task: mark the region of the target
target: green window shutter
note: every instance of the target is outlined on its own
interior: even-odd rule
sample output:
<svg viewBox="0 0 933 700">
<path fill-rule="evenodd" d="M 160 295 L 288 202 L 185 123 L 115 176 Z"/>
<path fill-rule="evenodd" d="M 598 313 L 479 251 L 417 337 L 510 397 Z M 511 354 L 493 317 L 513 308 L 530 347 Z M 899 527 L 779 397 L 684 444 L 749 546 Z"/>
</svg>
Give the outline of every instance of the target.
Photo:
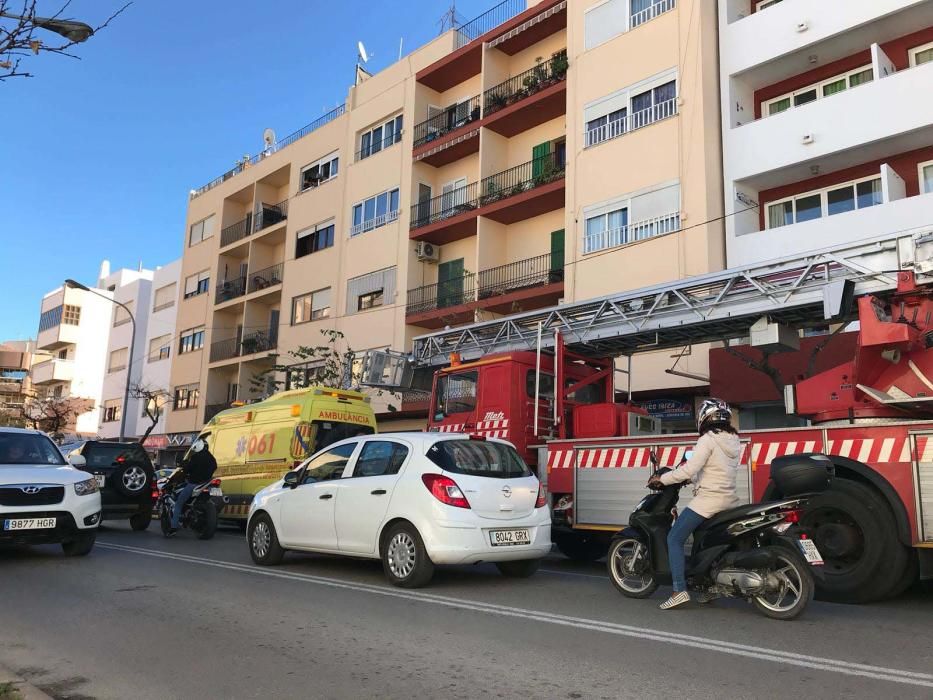
<svg viewBox="0 0 933 700">
<path fill-rule="evenodd" d="M 551 142 L 549 141 L 533 147 L 532 177 L 537 177 L 544 171 L 546 162 L 545 157 L 550 154 Z"/>
<path fill-rule="evenodd" d="M 563 279 L 563 275 L 565 255 L 565 231 L 562 229 L 551 232 L 550 251 L 550 273 L 549 282 L 555 282 Z"/>
<path fill-rule="evenodd" d="M 453 260 L 438 265 L 438 277 L 437 300 L 438 309 L 462 303 L 463 289 L 464 258 Z"/>
</svg>

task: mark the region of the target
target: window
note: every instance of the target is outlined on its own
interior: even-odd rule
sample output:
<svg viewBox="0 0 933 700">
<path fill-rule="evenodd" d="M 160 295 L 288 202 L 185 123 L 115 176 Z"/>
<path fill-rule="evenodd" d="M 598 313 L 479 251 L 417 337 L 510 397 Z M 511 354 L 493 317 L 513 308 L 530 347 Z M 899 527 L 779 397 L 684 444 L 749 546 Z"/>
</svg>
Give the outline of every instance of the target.
<svg viewBox="0 0 933 700">
<path fill-rule="evenodd" d="M 330 314 L 331 302 L 331 288 L 326 288 L 294 298 L 292 306 L 292 325 L 328 318 Z"/>
<path fill-rule="evenodd" d="M 873 69 L 871 65 L 867 65 L 849 72 L 838 75 L 818 83 L 806 86 L 787 94 L 762 102 L 762 116 L 770 116 L 787 110 L 793 107 L 798 107 L 813 101 L 830 96 L 872 81 L 873 77 Z"/>
<path fill-rule="evenodd" d="M 439 420 L 450 414 L 468 412 L 475 410 L 477 394 L 478 371 L 468 371 L 441 375 L 436 382 L 436 393 L 435 420 Z"/>
<path fill-rule="evenodd" d="M 81 307 L 74 305 L 69 305 L 65 304 L 63 308 L 62 319 L 62 323 L 66 325 L 72 325 L 76 326 L 80 325 Z"/>
<path fill-rule="evenodd" d="M 128 352 L 128 348 L 119 348 L 121 349 L 114 350 L 110 353 L 108 365 L 108 372 L 111 373 L 125 369 L 127 365 Z"/>
<path fill-rule="evenodd" d="M 192 409 L 198 407 L 199 395 L 199 386 L 197 383 L 175 387 L 173 400 L 174 410 L 179 410 Z"/>
<path fill-rule="evenodd" d="M 583 253 L 586 254 L 619 246 L 680 230 L 680 183 L 672 182 L 634 194 L 623 196 L 602 204 L 584 208 Z"/>
<path fill-rule="evenodd" d="M 357 159 L 362 160 L 400 141 L 402 134 L 403 118 L 401 114 L 381 124 L 360 134 L 360 148 Z"/>
<path fill-rule="evenodd" d="M 873 177 L 833 186 L 818 191 L 801 194 L 781 201 L 768 204 L 766 227 L 769 229 L 865 208 L 881 204 L 883 200 L 881 177 Z"/>
<path fill-rule="evenodd" d="M 337 153 L 333 153 L 317 161 L 304 167 L 301 172 L 300 185 L 301 192 L 316 187 L 325 182 L 338 176 L 338 169 L 339 159 Z"/>
<path fill-rule="evenodd" d="M 102 419 L 104 423 L 115 422 L 121 420 L 122 409 L 120 400 L 116 399 L 111 400 L 105 400 L 103 408 L 103 415 Z"/>
<path fill-rule="evenodd" d="M 542 399 L 552 399 L 554 391 L 554 376 L 543 372 L 540 374 L 539 391 L 539 397 Z M 536 373 L 533 369 L 526 373 L 526 395 L 530 398 L 535 397 L 536 379 Z"/>
<path fill-rule="evenodd" d="M 350 235 L 354 236 L 384 225 L 397 219 L 399 212 L 399 188 L 394 188 L 356 204 L 352 209 L 352 223 Z"/>
<path fill-rule="evenodd" d="M 187 299 L 207 292 L 209 288 L 209 270 L 205 270 L 187 277 L 185 281 L 184 298 Z"/>
<path fill-rule="evenodd" d="M 25 433 L 5 432 L 0 434 L 0 464 L 9 465 L 51 465 L 62 466 L 66 464 L 60 451 L 50 439 L 44 435 L 33 433 Z M 19 450 L 13 449 L 15 445 Z"/>
<path fill-rule="evenodd" d="M 919 46 L 909 50 L 909 62 L 910 66 L 918 66 L 933 61 L 933 42 Z"/>
<path fill-rule="evenodd" d="M 58 306 L 43 312 L 40 316 L 39 331 L 40 333 L 51 328 L 58 326 L 62 323 L 63 306 Z"/>
<path fill-rule="evenodd" d="M 783 0 L 759 0 L 756 4 L 756 11 L 760 11 L 769 7 L 777 4 Z"/>
<path fill-rule="evenodd" d="M 409 452 L 407 447 L 398 443 L 376 440 L 364 442 L 359 456 L 356 461 L 352 477 L 366 477 L 390 475 L 397 475 Z"/>
<path fill-rule="evenodd" d="M 528 476 L 532 473 L 512 446 L 499 443 L 466 439 L 450 439 L 437 441 L 427 450 L 427 458 L 446 472 L 491 478 L 519 478 Z"/>
<path fill-rule="evenodd" d="M 68 349 L 66 348 L 59 351 L 57 357 L 62 360 L 67 360 L 68 358 Z M 6 373 L 4 373 L 4 376 L 6 376 Z"/>
<path fill-rule="evenodd" d="M 585 49 L 589 50 L 606 42 L 618 35 L 635 28 L 667 11 L 674 10 L 677 0 L 605 0 L 595 4 L 584 12 L 584 39 Z"/>
<path fill-rule="evenodd" d="M 377 307 L 386 303 L 394 303 L 396 292 L 396 267 L 391 267 L 354 278 L 348 279 L 347 284 L 346 314 L 351 315 L 367 308 Z M 362 301 L 361 297 L 369 297 Z"/>
<path fill-rule="evenodd" d="M 677 82 L 672 72 L 668 71 L 662 75 L 616 92 L 586 106 L 584 110 L 584 117 L 586 128 L 584 146 L 589 147 L 675 115 L 677 111 L 676 99 L 677 93 Z"/>
<path fill-rule="evenodd" d="M 148 361 L 153 362 L 170 358 L 170 351 L 172 336 L 167 334 L 151 339 L 149 344 Z"/>
<path fill-rule="evenodd" d="M 297 237 L 295 259 L 300 258 L 310 254 L 334 246 L 335 225 L 332 222 L 327 224 L 320 224 L 298 232 Z"/>
<path fill-rule="evenodd" d="M 348 443 L 336 447 L 314 457 L 306 463 L 302 484 L 307 484 L 341 478 L 344 470 L 357 445 L 356 443 Z"/>
<path fill-rule="evenodd" d="M 630 27 L 634 28 L 652 19 L 661 14 L 674 8 L 675 0 L 630 0 Z"/>
<path fill-rule="evenodd" d="M 179 355 L 201 349 L 204 344 L 204 328 L 201 327 L 184 331 L 180 334 L 179 345 Z"/>
<path fill-rule="evenodd" d="M 133 305 L 133 301 L 128 301 L 123 304 L 126 308 L 116 305 L 114 311 L 114 317 L 113 326 L 116 327 L 130 322 L 130 314 L 132 313 Z"/>
<path fill-rule="evenodd" d="M 918 164 L 919 174 L 919 188 L 921 193 L 933 193 L 933 161 Z"/>
<path fill-rule="evenodd" d="M 176 295 L 176 283 L 171 283 L 156 289 L 154 297 L 153 312 L 172 307 L 175 303 Z"/>
<path fill-rule="evenodd" d="M 360 311 L 378 307 L 383 305 L 383 290 L 380 289 L 373 292 L 367 293 L 359 296 L 357 310 Z"/>
<path fill-rule="evenodd" d="M 212 215 L 191 225 L 189 235 L 189 247 L 208 239 L 214 235 L 214 216 Z"/>
</svg>

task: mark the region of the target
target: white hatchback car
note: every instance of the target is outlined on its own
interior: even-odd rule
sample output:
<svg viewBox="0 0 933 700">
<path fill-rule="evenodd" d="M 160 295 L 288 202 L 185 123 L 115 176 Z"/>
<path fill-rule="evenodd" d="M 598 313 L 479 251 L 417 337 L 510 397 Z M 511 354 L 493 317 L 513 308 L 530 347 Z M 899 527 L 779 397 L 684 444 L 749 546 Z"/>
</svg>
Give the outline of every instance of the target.
<svg viewBox="0 0 933 700">
<path fill-rule="evenodd" d="M 253 561 L 265 565 L 280 563 L 285 550 L 322 552 L 366 558 L 381 558 L 389 582 L 406 588 L 424 585 L 431 579 L 435 564 L 495 563 L 504 576 L 530 577 L 551 548 L 550 516 L 542 486 L 511 444 L 504 441 L 441 433 L 397 433 L 356 437 L 335 443 L 314 455 L 284 478 L 257 493 L 250 508 L 247 536 Z"/>
<path fill-rule="evenodd" d="M 94 477 L 69 465 L 53 442 L 44 434 L 38 431 L 0 427 L 0 544 L 61 544 L 66 555 L 77 556 L 88 554 L 93 547 L 101 515 L 101 500 L 97 482 Z"/>
</svg>

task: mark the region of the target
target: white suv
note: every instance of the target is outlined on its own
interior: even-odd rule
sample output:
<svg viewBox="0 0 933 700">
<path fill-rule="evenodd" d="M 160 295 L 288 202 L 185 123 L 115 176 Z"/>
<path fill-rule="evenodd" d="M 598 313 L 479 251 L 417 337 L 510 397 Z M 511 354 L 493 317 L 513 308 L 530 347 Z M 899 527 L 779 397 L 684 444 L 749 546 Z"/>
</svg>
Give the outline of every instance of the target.
<svg viewBox="0 0 933 700">
<path fill-rule="evenodd" d="M 101 514 L 101 501 L 96 478 L 68 465 L 54 443 L 44 434 L 38 431 L 0 427 L 0 544 L 39 544 L 60 543 L 66 555 L 77 556 L 88 554 L 93 547 Z"/>
<path fill-rule="evenodd" d="M 249 515 L 247 537 L 253 561 L 266 565 L 280 563 L 285 550 L 317 551 L 363 558 L 381 558 L 388 581 L 398 586 L 415 587 L 429 582 L 436 564 L 494 562 L 505 576 L 530 577 L 551 548 L 550 519 L 543 488 L 511 444 L 504 441 L 440 433 L 397 433 L 353 438 L 334 443 L 254 496 Z"/>
</svg>

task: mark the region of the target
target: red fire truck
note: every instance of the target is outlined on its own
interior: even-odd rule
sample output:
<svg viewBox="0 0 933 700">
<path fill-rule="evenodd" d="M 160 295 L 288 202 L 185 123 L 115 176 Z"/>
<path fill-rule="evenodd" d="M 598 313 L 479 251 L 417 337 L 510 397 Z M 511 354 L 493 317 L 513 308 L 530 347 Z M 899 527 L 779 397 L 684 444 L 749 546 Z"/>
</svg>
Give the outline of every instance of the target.
<svg viewBox="0 0 933 700">
<path fill-rule="evenodd" d="M 466 432 L 511 440 L 546 482 L 553 512 L 555 544 L 570 558 L 595 560 L 605 554 L 610 535 L 625 526 L 630 511 L 645 493 L 650 453 L 655 451 L 663 466 L 675 467 L 696 438 L 688 434 L 661 435 L 659 422 L 634 404 L 616 401 L 617 360 L 648 348 L 676 347 L 750 336 L 754 345 L 792 347 L 800 327 L 858 322 L 859 336 L 854 359 L 787 388 L 787 412 L 810 419 L 809 427 L 742 431 L 743 448 L 740 493 L 748 501 L 775 497 L 768 477 L 774 457 L 819 451 L 832 457 L 837 472 L 833 488 L 811 500 L 805 518 L 827 563 L 821 593 L 838 600 L 862 602 L 895 596 L 920 577 L 933 577 L 933 275 L 933 234 L 927 231 L 876 239 L 749 268 L 732 270 L 418 337 L 411 357 L 379 352 L 366 358 L 364 383 L 386 387 L 411 387 L 418 368 L 434 372 L 428 430 Z"/>
</svg>

